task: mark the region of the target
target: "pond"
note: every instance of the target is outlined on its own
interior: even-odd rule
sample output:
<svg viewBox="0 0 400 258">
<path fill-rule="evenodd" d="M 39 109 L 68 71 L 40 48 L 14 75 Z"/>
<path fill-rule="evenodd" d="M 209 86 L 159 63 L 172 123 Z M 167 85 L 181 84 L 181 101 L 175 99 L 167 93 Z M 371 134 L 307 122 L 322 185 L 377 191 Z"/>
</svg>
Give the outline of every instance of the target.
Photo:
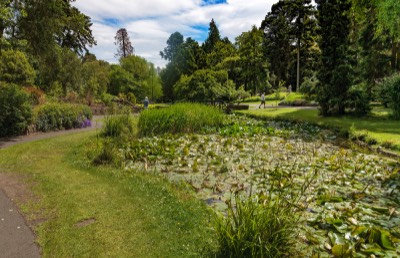
<svg viewBox="0 0 400 258">
<path fill-rule="evenodd" d="M 398 240 L 400 236 L 400 177 L 396 162 L 379 156 L 341 147 L 335 144 L 335 135 L 331 132 L 309 125 L 288 124 L 283 122 L 263 122 L 236 118 L 236 122 L 214 134 L 172 135 L 135 139 L 119 151 L 125 160 L 124 169 L 135 171 L 145 171 L 161 174 L 173 181 L 183 181 L 190 185 L 198 197 L 203 200 L 218 212 L 224 212 L 234 193 L 241 192 L 247 195 L 263 192 L 271 194 L 271 188 L 275 191 L 290 188 L 288 199 L 299 197 L 297 204 L 301 216 L 299 245 L 303 247 L 304 255 L 314 253 L 326 256 L 345 253 L 334 249 L 342 248 L 355 250 L 360 257 L 371 254 L 388 257 L 396 257 L 400 255 Z"/>
</svg>

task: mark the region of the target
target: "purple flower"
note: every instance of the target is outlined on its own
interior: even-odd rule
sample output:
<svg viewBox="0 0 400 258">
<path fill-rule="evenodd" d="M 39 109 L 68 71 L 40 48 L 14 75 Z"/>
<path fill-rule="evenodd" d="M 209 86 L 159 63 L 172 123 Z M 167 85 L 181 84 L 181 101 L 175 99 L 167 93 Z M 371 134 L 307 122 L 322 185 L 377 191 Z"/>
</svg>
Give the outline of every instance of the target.
<svg viewBox="0 0 400 258">
<path fill-rule="evenodd" d="M 91 121 L 89 119 L 85 119 L 81 124 L 81 128 L 91 127 L 92 125 Z"/>
</svg>

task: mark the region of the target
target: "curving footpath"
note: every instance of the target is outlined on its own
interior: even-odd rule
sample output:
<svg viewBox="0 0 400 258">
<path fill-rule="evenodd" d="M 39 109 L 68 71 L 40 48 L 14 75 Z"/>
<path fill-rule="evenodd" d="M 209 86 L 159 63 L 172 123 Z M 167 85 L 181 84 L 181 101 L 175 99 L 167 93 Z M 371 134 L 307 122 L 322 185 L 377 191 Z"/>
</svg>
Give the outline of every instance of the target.
<svg viewBox="0 0 400 258">
<path fill-rule="evenodd" d="M 6 175 L 0 172 L 0 257 L 5 258 L 34 258 L 41 257 L 39 247 L 35 241 L 35 235 L 20 212 L 17 206 L 15 205 L 12 192 L 19 191 L 15 189 L 15 185 L 6 180 Z M 55 137 L 76 132 L 80 132 L 98 129 L 101 127 L 101 122 L 96 122 L 97 118 L 93 123 L 92 127 L 88 128 L 45 133 L 40 133 L 32 135 L 13 137 L 15 138 L 0 139 L 0 149 L 6 148 L 18 144 L 49 138 Z"/>
</svg>

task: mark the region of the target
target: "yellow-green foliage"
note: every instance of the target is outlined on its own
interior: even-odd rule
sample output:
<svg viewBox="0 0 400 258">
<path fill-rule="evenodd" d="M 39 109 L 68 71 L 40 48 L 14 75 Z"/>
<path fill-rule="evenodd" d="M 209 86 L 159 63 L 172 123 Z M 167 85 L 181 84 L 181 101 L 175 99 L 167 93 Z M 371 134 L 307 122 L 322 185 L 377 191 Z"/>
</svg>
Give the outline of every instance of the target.
<svg viewBox="0 0 400 258">
<path fill-rule="evenodd" d="M 188 133 L 197 132 L 208 129 L 218 127 L 223 124 L 223 115 L 221 111 L 214 107 L 199 104 L 183 103 L 173 105 L 167 108 L 161 109 L 145 110 L 140 116 L 138 126 L 140 136 L 147 136 L 168 133 Z"/>
</svg>

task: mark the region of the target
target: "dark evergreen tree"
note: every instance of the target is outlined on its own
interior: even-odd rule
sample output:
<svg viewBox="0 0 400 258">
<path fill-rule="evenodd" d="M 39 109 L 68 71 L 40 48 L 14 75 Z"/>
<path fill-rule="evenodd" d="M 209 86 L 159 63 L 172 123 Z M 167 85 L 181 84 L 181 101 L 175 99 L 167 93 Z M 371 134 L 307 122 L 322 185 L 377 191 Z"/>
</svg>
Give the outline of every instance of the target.
<svg viewBox="0 0 400 258">
<path fill-rule="evenodd" d="M 184 41 L 182 33 L 176 32 L 172 34 L 171 35 L 167 41 L 167 47 L 164 48 L 164 51 L 160 51 L 160 56 L 166 60 L 171 61 L 174 57 L 175 55 L 178 51 L 180 47 L 183 43 Z"/>
<path fill-rule="evenodd" d="M 209 32 L 208 37 L 205 41 L 202 46 L 203 50 L 207 53 L 211 53 L 213 51 L 216 44 L 221 41 L 221 37 L 219 31 L 219 30 L 214 20 L 215 19 L 212 19 L 209 26 Z"/>
<path fill-rule="evenodd" d="M 272 6 L 271 10 L 262 22 L 261 28 L 264 32 L 264 36 L 265 54 L 268 60 L 271 65 L 270 70 L 276 79 L 275 86 L 279 85 L 279 81 L 283 81 L 288 85 L 296 85 L 297 78 L 297 67 L 301 64 L 299 71 L 299 84 L 301 84 L 302 78 L 311 76 L 311 71 L 315 65 L 315 50 L 311 49 L 315 42 L 315 11 L 310 0 L 295 0 L 287 1 L 281 0 Z"/>
<path fill-rule="evenodd" d="M 134 49 L 130 41 L 130 39 L 127 30 L 124 28 L 122 28 L 118 30 L 115 37 L 115 45 L 117 45 L 117 52 L 116 56 L 121 58 L 125 58 L 129 56 L 134 54 Z"/>
<path fill-rule="evenodd" d="M 319 46 L 321 50 L 321 64 L 318 73 L 319 83 L 317 87 L 317 96 L 321 110 L 321 114 L 325 116 L 330 115 L 343 115 L 345 112 L 345 105 L 347 94 L 352 82 L 351 77 L 352 70 L 349 49 L 350 43 L 349 39 L 350 25 L 349 11 L 351 7 L 349 0 L 333 0 L 329 1 L 323 0 L 316 0 L 318 11 L 318 20 L 320 39 Z"/>
</svg>

